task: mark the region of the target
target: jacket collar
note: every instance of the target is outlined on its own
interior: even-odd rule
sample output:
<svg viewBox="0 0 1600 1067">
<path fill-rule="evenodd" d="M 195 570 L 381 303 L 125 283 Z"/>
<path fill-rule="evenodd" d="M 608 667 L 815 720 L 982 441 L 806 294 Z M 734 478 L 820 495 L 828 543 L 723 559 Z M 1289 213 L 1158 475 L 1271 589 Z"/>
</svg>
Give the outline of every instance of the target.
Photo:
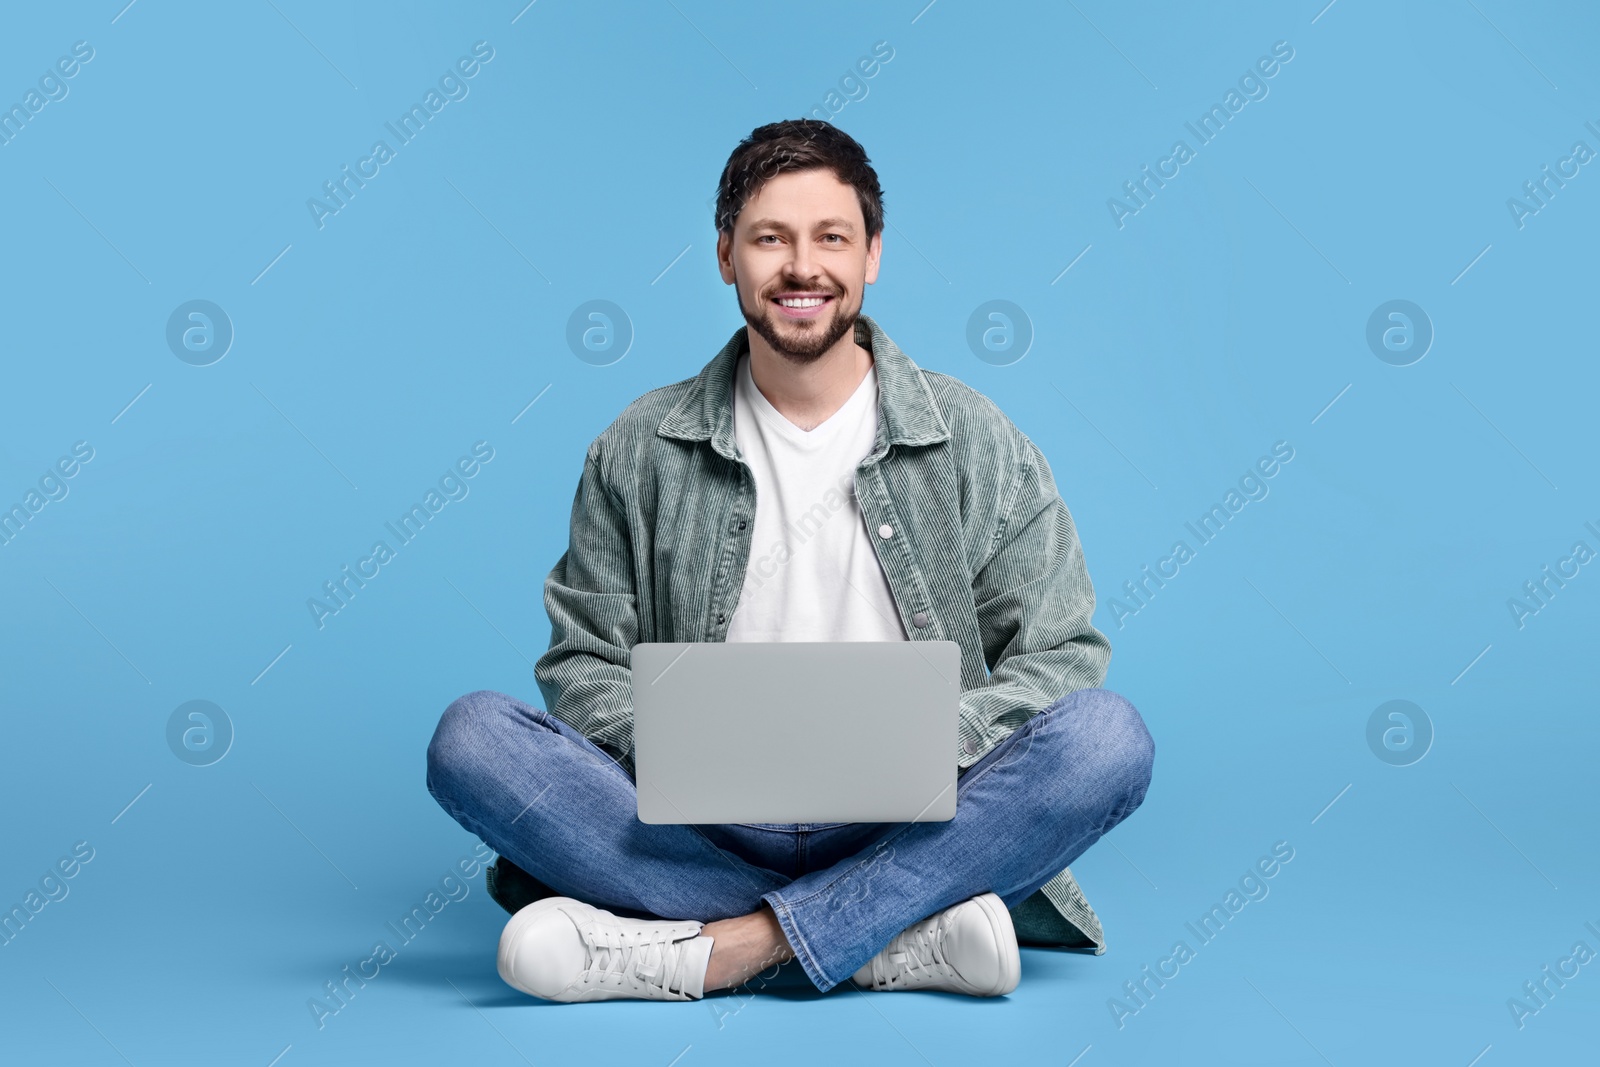
<svg viewBox="0 0 1600 1067">
<path fill-rule="evenodd" d="M 891 444 L 924 445 L 947 440 L 951 435 L 922 371 L 902 352 L 872 318 L 864 315 L 858 317 L 855 331 L 857 343 L 870 346 L 879 385 L 879 415 L 876 443 L 866 462 L 881 458 Z M 732 401 L 733 378 L 738 358 L 748 350 L 748 326 L 741 326 L 722 349 L 691 382 L 688 391 L 657 426 L 658 436 L 688 440 L 710 440 L 713 449 L 728 459 L 739 459 L 733 432 Z"/>
</svg>

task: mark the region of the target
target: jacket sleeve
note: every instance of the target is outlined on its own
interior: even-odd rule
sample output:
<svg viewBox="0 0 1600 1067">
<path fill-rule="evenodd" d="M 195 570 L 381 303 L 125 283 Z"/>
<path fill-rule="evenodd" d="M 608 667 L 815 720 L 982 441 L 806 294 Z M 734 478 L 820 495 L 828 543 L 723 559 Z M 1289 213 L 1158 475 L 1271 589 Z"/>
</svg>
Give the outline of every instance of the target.
<svg viewBox="0 0 1600 1067">
<path fill-rule="evenodd" d="M 1096 599 L 1070 512 L 1059 494 L 1046 459 L 1034 443 L 1019 431 L 1020 461 L 1010 474 L 1013 487 L 1010 502 L 1002 507 L 993 550 L 973 578 L 973 595 L 989 677 L 988 684 L 965 691 L 960 698 L 958 766 L 967 768 L 1033 716 L 1071 692 L 1103 685 L 1111 653 L 1109 639 L 1091 624 Z"/>
<path fill-rule="evenodd" d="M 535 664 L 535 675 L 549 713 L 574 728 L 617 760 L 632 775 L 634 764 L 631 653 L 638 631 L 635 577 L 626 514 L 605 485 L 601 471 L 597 441 L 590 445 L 572 509 L 569 547 L 552 568 L 544 583 L 544 600 L 551 624 L 551 645 Z"/>
</svg>

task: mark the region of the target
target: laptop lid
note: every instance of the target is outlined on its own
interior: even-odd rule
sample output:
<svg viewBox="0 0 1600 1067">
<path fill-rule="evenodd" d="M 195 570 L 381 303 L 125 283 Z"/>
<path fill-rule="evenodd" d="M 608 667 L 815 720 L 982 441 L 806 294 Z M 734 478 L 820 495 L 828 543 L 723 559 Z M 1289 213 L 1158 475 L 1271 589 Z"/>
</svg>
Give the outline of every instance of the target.
<svg viewBox="0 0 1600 1067">
<path fill-rule="evenodd" d="M 960 648 L 955 641 L 876 642 L 707 642 L 639 643 L 632 648 L 635 764 L 640 821 L 653 824 L 949 821 L 956 812 L 957 726 L 960 692 Z"/>
</svg>

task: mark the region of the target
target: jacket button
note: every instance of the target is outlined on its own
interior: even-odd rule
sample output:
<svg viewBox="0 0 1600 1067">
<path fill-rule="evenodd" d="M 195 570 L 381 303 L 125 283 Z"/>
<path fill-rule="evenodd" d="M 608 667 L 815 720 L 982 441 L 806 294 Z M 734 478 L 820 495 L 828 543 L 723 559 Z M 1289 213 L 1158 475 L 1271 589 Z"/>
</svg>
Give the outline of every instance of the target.
<svg viewBox="0 0 1600 1067">
<path fill-rule="evenodd" d="M 738 529 L 742 531 L 745 529 L 747 524 L 745 520 L 740 520 L 738 524 Z"/>
<path fill-rule="evenodd" d="M 925 612 L 919 611 L 914 613 L 912 620 L 915 627 L 922 628 L 928 624 L 928 617 Z"/>
<path fill-rule="evenodd" d="M 718 625 L 723 624 L 725 617 L 722 613 L 717 616 L 717 621 Z"/>
<path fill-rule="evenodd" d="M 963 742 L 963 749 L 968 755 L 976 753 L 978 745 L 973 740 L 968 739 Z"/>
<path fill-rule="evenodd" d="M 894 529 L 891 525 L 885 524 L 878 527 L 878 533 L 880 538 L 887 539 L 892 537 L 894 533 Z"/>
</svg>

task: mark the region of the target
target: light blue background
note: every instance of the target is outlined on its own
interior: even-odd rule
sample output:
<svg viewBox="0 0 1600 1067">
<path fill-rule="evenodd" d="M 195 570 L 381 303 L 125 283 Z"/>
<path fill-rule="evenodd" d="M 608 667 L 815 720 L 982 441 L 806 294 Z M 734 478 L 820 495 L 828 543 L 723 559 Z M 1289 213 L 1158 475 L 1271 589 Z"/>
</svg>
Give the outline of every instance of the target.
<svg viewBox="0 0 1600 1067">
<path fill-rule="evenodd" d="M 0 903 L 16 903 L 77 840 L 96 855 L 0 954 L 5 1059 L 93 1064 L 440 1062 L 716 1063 L 929 1062 L 1341 1064 L 1535 1064 L 1592 1054 L 1600 964 L 1589 964 L 1519 1031 L 1506 1003 L 1599 925 L 1594 706 L 1600 567 L 1587 566 L 1519 630 L 1506 602 L 1600 523 L 1594 451 L 1597 168 L 1588 165 L 1519 229 L 1506 202 L 1581 139 L 1600 150 L 1594 10 L 1579 3 L 1030 4 L 724 5 L 704 1 L 326 7 L 295 0 L 221 5 L 115 1 L 9 9 L 0 38 L 0 103 L 16 102 L 79 39 L 95 56 L 0 152 L 5 413 L 0 425 L 0 503 L 11 504 L 80 439 L 95 457 L 0 553 L 5 753 Z M 1156 778 L 1141 811 L 1073 866 L 1108 930 L 1105 957 L 1026 949 L 1021 988 L 1004 1000 L 808 992 L 802 978 L 747 1002 L 541 1006 L 505 988 L 493 971 L 501 914 L 478 880 L 320 1031 L 306 1003 L 476 845 L 424 791 L 424 745 L 448 701 L 478 687 L 540 700 L 530 665 L 549 642 L 541 582 L 561 551 L 584 448 L 630 399 L 697 372 L 743 321 L 714 268 L 710 199 L 727 154 L 755 125 L 807 113 L 881 39 L 895 54 L 835 120 L 868 149 L 886 189 L 885 268 L 864 307 L 914 360 L 979 388 L 1041 445 L 1078 525 L 1115 655 L 1108 683 L 1140 706 L 1158 743 Z M 496 451 L 469 489 L 319 631 L 305 603 L 480 439 Z M 1271 887 L 1119 1030 L 1106 1005 L 1279 840 L 1296 850 Z M 321 230 L 305 205 L 480 39 L 495 58 Z M 1295 459 L 1141 610 L 1118 627 L 1110 600 L 1281 439 Z M 1295 54 L 1211 143 L 1119 230 L 1106 205 L 1280 40 Z M 193 768 L 166 747 L 168 715 L 194 698 L 223 706 L 237 734 L 221 762 Z M 195 368 L 167 349 L 167 317 L 193 298 L 223 306 L 237 334 L 225 359 Z M 1425 359 L 1396 368 L 1367 349 L 1367 317 L 1392 298 L 1417 302 L 1437 333 Z M 624 307 L 636 336 L 625 359 L 597 368 L 566 347 L 567 316 L 591 298 Z M 1423 707 L 1437 735 L 1420 763 L 1391 767 L 1366 745 L 1368 715 L 1391 698 Z M 1025 359 L 993 367 L 966 347 L 967 316 L 993 298 L 1022 306 L 1036 335 Z"/>
</svg>

